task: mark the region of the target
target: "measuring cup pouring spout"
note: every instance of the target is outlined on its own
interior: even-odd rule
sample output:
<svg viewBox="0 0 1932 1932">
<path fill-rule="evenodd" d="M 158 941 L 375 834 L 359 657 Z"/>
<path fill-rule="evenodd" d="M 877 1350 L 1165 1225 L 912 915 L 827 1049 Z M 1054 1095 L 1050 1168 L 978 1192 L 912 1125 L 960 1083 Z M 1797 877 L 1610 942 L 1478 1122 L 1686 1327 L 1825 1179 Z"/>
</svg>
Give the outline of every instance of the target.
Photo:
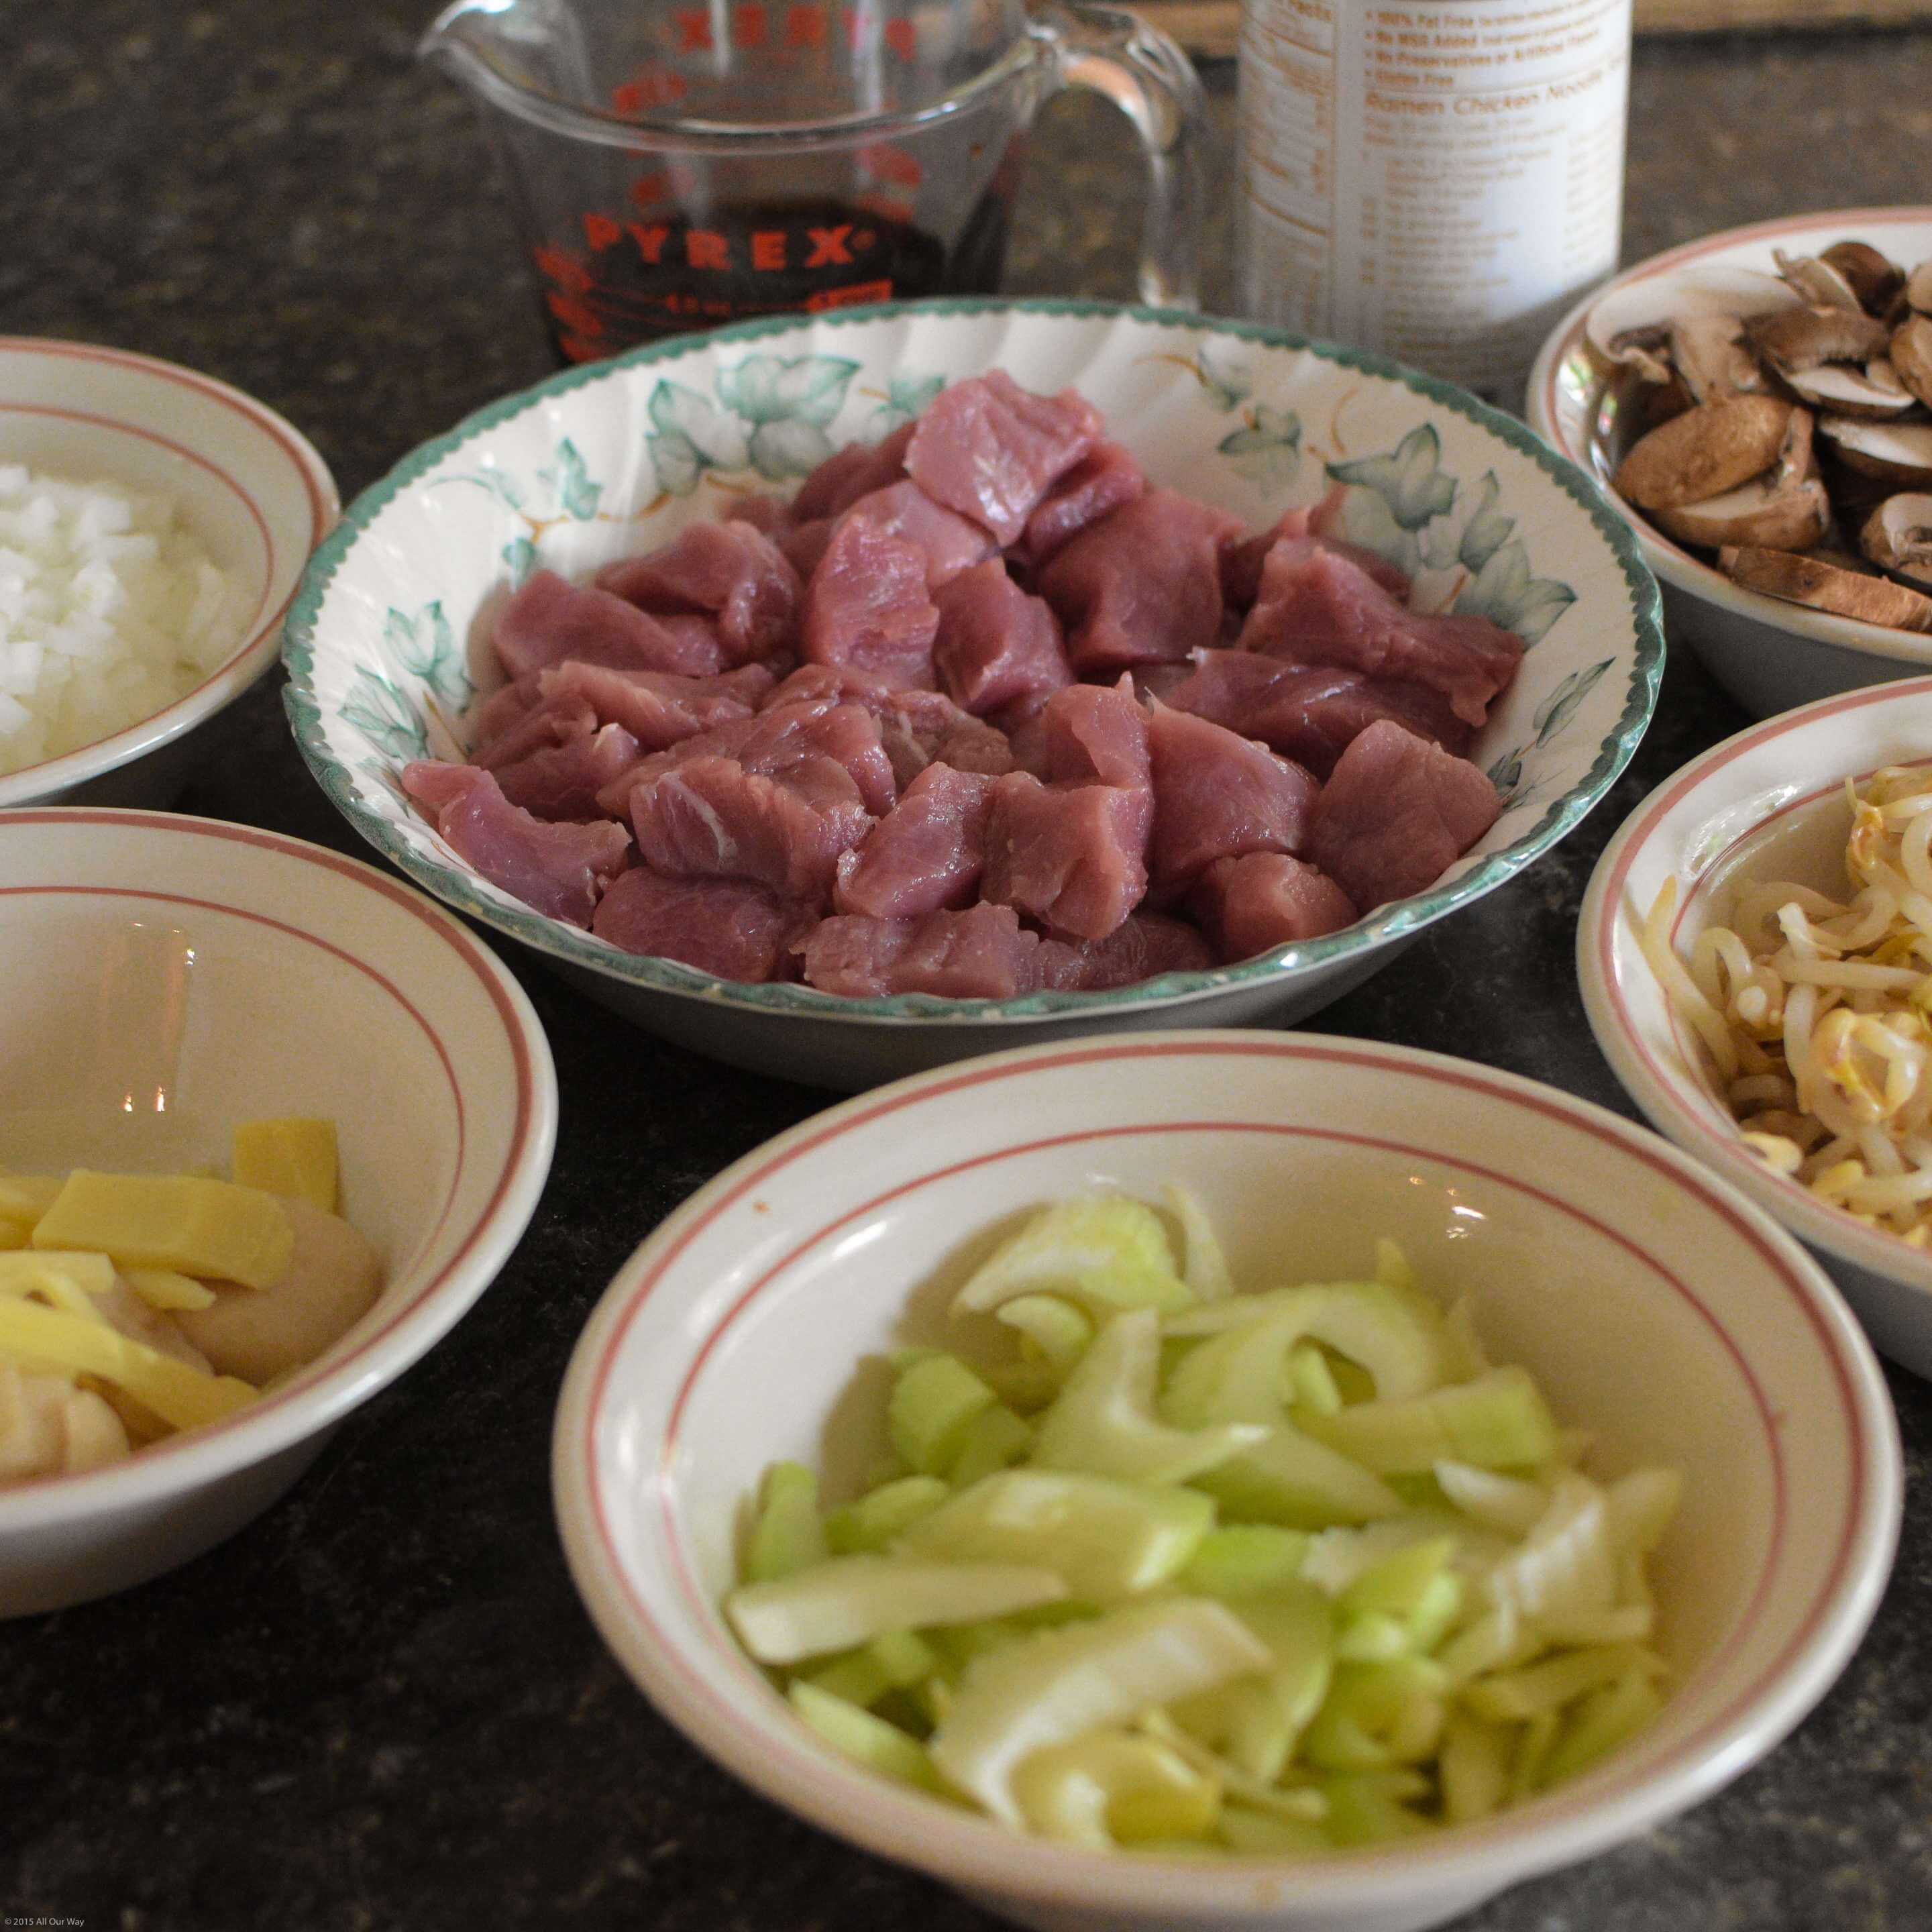
<svg viewBox="0 0 1932 1932">
<path fill-rule="evenodd" d="M 766 314 L 998 289 L 1029 124 L 1043 100 L 1069 86 L 1100 92 L 1126 113 L 1140 138 L 1148 172 L 1139 292 L 1148 302 L 1192 305 L 1202 220 L 1204 104 L 1191 68 L 1173 44 L 1126 11 L 1082 4 L 1044 4 L 1032 12 L 1014 0 L 934 8 L 926 0 L 456 0 L 431 22 L 418 52 L 469 90 L 512 184 L 547 326 L 563 360 L 590 360 L 658 336 Z"/>
</svg>

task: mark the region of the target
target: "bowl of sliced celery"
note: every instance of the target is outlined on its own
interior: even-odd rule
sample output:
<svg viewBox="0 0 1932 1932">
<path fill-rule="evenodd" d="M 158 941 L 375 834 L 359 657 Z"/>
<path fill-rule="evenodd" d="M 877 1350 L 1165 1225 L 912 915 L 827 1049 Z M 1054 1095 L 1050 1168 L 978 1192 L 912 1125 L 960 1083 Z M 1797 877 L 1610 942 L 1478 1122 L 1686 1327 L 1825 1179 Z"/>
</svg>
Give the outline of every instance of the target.
<svg viewBox="0 0 1932 1932">
<path fill-rule="evenodd" d="M 1894 1424 L 1871 1352 L 1814 1262 L 1744 1198 L 1656 1139 L 1591 1106 L 1499 1072 L 1410 1050 L 1318 1037 L 1186 1032 L 1026 1050 L 902 1082 L 807 1122 L 722 1174 L 652 1234 L 620 1274 L 579 1342 L 559 1407 L 553 1470 L 565 1547 L 585 1601 L 622 1664 L 686 1736 L 758 1790 L 857 1845 L 937 1876 L 1002 1915 L 1038 1927 L 1411 1928 L 1438 1924 L 1514 1882 L 1625 1840 L 1708 1796 L 1774 1746 L 1823 1694 L 1862 1636 L 1891 1563 L 1900 1482 Z"/>
</svg>

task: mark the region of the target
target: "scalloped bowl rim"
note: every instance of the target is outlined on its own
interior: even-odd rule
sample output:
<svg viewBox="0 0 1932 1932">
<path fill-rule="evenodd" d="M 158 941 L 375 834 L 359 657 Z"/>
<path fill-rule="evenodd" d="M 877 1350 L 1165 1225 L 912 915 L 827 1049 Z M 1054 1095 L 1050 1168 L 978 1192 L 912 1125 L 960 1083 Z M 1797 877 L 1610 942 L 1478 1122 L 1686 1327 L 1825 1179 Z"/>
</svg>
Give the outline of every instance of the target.
<svg viewBox="0 0 1932 1932">
<path fill-rule="evenodd" d="M 86 746 L 0 775 L 0 809 L 53 799 L 181 737 L 254 686 L 276 662 L 284 622 L 300 587 L 300 574 L 278 604 L 264 606 L 246 640 L 190 691 L 142 719 Z M 309 495 L 310 528 L 304 552 L 310 553 L 337 523 L 340 509 L 339 492 L 325 460 L 308 439 L 280 414 L 238 388 L 186 366 L 140 352 L 55 338 L 0 334 L 0 354 L 27 352 L 95 360 L 173 382 L 182 382 L 230 408 L 281 446 Z"/>
<path fill-rule="evenodd" d="M 1932 670 L 1932 636 L 1838 615 L 1742 587 L 1655 529 L 1604 482 L 1598 484 L 1604 499 L 1634 531 L 1648 567 L 1673 587 L 1740 616 L 1821 644 Z M 1538 354 L 1527 389 L 1526 418 L 1532 428 L 1562 455 L 1594 476 L 1588 461 L 1570 446 L 1552 400 L 1558 371 L 1577 343 L 1589 310 L 1606 295 L 1723 250 L 1816 230 L 1844 231 L 1853 224 L 1924 227 L 1932 252 L 1932 205 L 1820 212 L 1762 221 L 1721 231 L 1660 253 L 1621 272 L 1575 304 L 1556 325 Z"/>
<path fill-rule="evenodd" d="M 338 809 L 392 862 L 447 903 L 569 964 L 658 992 L 766 1012 L 904 1025 L 966 1027 L 1132 1012 L 1295 977 L 1301 970 L 1343 962 L 1415 933 L 1506 881 L 1566 835 L 1597 803 L 1630 760 L 1654 713 L 1664 652 L 1660 595 L 1628 524 L 1610 512 L 1588 478 L 1519 422 L 1449 384 L 1387 358 L 1263 325 L 1179 310 L 1070 298 L 951 297 L 857 306 L 807 319 L 787 314 L 646 345 L 607 361 L 567 370 L 472 412 L 448 432 L 420 446 L 353 500 L 311 559 L 284 624 L 285 698 L 296 741 L 314 775 Z M 718 344 L 755 340 L 808 326 L 834 328 L 911 315 L 980 313 L 1051 318 L 1119 317 L 1312 353 L 1319 359 L 1402 386 L 1437 406 L 1464 417 L 1526 458 L 1581 510 L 1610 549 L 1630 592 L 1634 656 L 1629 699 L 1588 772 L 1510 846 L 1484 858 L 1452 880 L 1390 904 L 1344 931 L 1222 968 L 1170 974 L 1103 992 L 1044 992 L 994 1000 L 962 1000 L 919 994 L 853 999 L 800 986 L 733 982 L 653 956 L 631 955 L 560 922 L 503 904 L 475 890 L 470 874 L 422 858 L 352 796 L 352 780 L 324 741 L 312 682 L 316 622 L 333 578 L 377 514 L 440 461 L 471 439 L 548 400 L 626 369 L 649 365 Z"/>
</svg>

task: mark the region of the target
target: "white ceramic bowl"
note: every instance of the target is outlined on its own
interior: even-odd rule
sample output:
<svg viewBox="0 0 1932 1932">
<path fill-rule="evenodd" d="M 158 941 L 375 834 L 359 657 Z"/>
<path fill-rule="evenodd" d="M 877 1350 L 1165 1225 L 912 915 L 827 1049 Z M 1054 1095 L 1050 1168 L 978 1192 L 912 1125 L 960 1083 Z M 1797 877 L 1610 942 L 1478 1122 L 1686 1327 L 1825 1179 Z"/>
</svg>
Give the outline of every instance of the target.
<svg viewBox="0 0 1932 1932">
<path fill-rule="evenodd" d="M 815 1118 L 745 1158 L 686 1202 L 626 1262 L 587 1326 L 567 1373 L 554 1438 L 554 1480 L 565 1546 L 579 1588 L 619 1660 L 673 1723 L 745 1781 L 827 1830 L 943 1879 L 1004 1916 L 1054 1932 L 1262 1927 L 1306 1932 L 1401 1932 L 1448 1918 L 1510 1883 L 1623 1840 L 1709 1795 L 1770 1749 L 1821 1696 L 1860 1640 L 1888 1570 L 1900 1490 L 1895 1425 L 1874 1357 L 1816 1264 L 1743 1196 L 1655 1137 L 1596 1108 L 1508 1075 L 1420 1052 L 1318 1036 L 1180 1031 L 1032 1048 L 911 1079 Z M 1016 1210 L 1100 1186 L 1154 1197 L 1170 1180 L 1197 1190 L 1224 1236 L 1237 1276 L 1318 1280 L 1362 1270 L 1379 1234 L 1397 1238 L 1432 1288 L 1474 1296 L 1479 1329 L 1498 1356 L 1528 1364 L 1562 1418 L 1599 1432 L 1599 1474 L 1661 1460 L 1685 1472 L 1685 1503 L 1656 1561 L 1662 1646 L 1679 1678 L 1660 1720 L 1587 1777 L 1491 1822 L 1372 1855 L 1315 1864 L 1113 1858 L 1034 1840 L 880 1784 L 816 1743 L 735 1646 L 716 1606 L 733 1578 L 734 1525 L 767 1462 L 790 1456 L 850 1475 L 861 1418 L 841 1398 L 862 1355 L 944 1333 L 946 1297 Z"/>
<path fill-rule="evenodd" d="M 239 391 L 184 368 L 126 352 L 55 340 L 0 337 L 0 462 L 170 495 L 215 563 L 240 580 L 250 610 L 243 641 L 194 688 L 154 715 L 95 743 L 0 777 L 0 807 L 52 802 L 150 806 L 168 803 L 192 772 L 192 732 L 260 679 L 275 660 L 282 618 L 310 554 L 335 521 L 339 507 L 335 486 L 319 454 L 286 420 Z"/>
<path fill-rule="evenodd" d="M 1833 693 L 1932 670 L 1932 637 L 1832 615 L 1738 586 L 1699 554 L 1676 544 L 1610 490 L 1604 373 L 1585 346 L 1584 322 L 1591 308 L 1608 292 L 1693 265 L 1748 267 L 1774 272 L 1773 251 L 1812 254 L 1840 239 L 1866 239 L 1906 268 L 1932 256 L 1932 207 L 1856 208 L 1790 217 L 1726 231 L 1657 255 L 1630 268 L 1573 308 L 1544 342 L 1530 377 L 1525 411 L 1532 427 L 1558 452 L 1596 476 L 1607 500 L 1635 531 L 1645 560 L 1660 580 L 1670 634 L 1688 643 L 1723 686 L 1753 715 L 1764 717 Z"/>
<path fill-rule="evenodd" d="M 344 1416 L 403 1372 L 457 1322 L 491 1280 L 528 1222 L 548 1168 L 556 1127 L 555 1076 L 540 1024 L 516 982 L 462 925 L 416 892 L 357 862 L 269 832 L 179 816 L 99 809 L 32 808 L 0 816 L 0 983 L 7 988 L 8 1024 L 0 1039 L 0 1167 L 56 1172 L 72 1164 L 136 1169 L 226 1162 L 229 1130 L 240 1119 L 298 1113 L 333 1118 L 340 1145 L 344 1211 L 382 1252 L 386 1280 L 376 1306 L 317 1360 L 227 1422 L 166 1440 L 98 1472 L 0 1487 L 0 1616 L 57 1608 L 136 1582 L 188 1560 L 259 1514 L 298 1476 Z"/>
<path fill-rule="evenodd" d="M 357 502 L 314 562 L 287 625 L 288 698 L 298 742 L 326 790 L 365 836 L 431 892 L 544 953 L 584 990 L 628 1018 L 705 1053 L 759 1070 L 848 1089 L 1002 1046 L 1110 1028 L 1301 1017 L 1385 964 L 1400 942 L 1511 876 L 1570 828 L 1622 769 L 1649 719 L 1662 658 L 1654 592 L 1627 531 L 1580 476 L 1512 421 L 1431 378 L 1250 326 L 1091 303 L 974 301 L 896 306 L 732 327 L 566 374 L 485 410 L 416 452 Z M 1338 933 L 1240 964 L 1099 993 L 1042 993 L 1001 1002 L 842 999 L 800 986 L 736 985 L 670 962 L 635 957 L 520 905 L 461 864 L 400 794 L 396 773 L 409 758 L 454 749 L 446 728 L 487 676 L 477 617 L 494 591 L 540 560 L 570 574 L 665 541 L 688 520 L 718 516 L 732 490 L 790 484 L 836 442 L 875 439 L 922 406 L 942 380 L 996 366 L 1042 391 L 1077 384 L 1157 480 L 1232 508 L 1256 529 L 1328 488 L 1328 463 L 1403 453 L 1352 496 L 1352 535 L 1412 566 L 1425 546 L 1448 562 L 1419 580 L 1418 598 L 1441 601 L 1470 579 L 1458 548 L 1485 561 L 1474 587 L 1492 615 L 1540 637 L 1475 748 L 1508 800 L 1497 824 L 1436 886 Z M 1430 511 L 1441 478 L 1455 483 L 1449 508 Z"/>
<path fill-rule="evenodd" d="M 1923 1376 L 1932 1376 L 1932 1257 L 1828 1207 L 1797 1182 L 1774 1172 L 1746 1149 L 1690 1030 L 1678 1020 L 1638 948 L 1636 923 L 1667 880 L 1676 879 L 1678 897 L 1674 932 L 1680 950 L 1727 910 L 1736 884 L 1744 879 L 1790 878 L 1842 895 L 1849 815 L 1843 805 L 1844 782 L 1888 764 L 1932 762 L 1932 678 L 1924 677 L 1827 699 L 1757 726 L 1714 746 L 1655 790 L 1621 826 L 1595 868 L 1580 916 L 1576 958 L 1586 1010 L 1600 1049 L 1633 1100 L 1660 1131 L 1732 1181 L 1819 1252 L 1881 1351 Z"/>
</svg>

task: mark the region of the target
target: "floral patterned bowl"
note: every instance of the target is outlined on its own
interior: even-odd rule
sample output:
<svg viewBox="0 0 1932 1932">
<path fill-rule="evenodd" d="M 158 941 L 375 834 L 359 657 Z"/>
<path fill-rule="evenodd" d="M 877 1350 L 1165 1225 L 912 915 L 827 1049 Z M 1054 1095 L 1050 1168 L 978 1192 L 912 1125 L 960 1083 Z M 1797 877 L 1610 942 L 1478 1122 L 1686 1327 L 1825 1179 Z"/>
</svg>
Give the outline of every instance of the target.
<svg viewBox="0 0 1932 1932">
<path fill-rule="evenodd" d="M 487 409 L 413 454 L 357 501 L 314 556 L 285 629 L 289 706 L 298 742 L 329 795 L 364 836 L 431 892 L 543 953 L 581 988 L 632 1020 L 730 1063 L 846 1089 L 1000 1048 L 1119 1027 L 1298 1020 L 1360 982 L 1425 926 L 1505 881 L 1578 822 L 1626 764 L 1652 716 L 1664 656 L 1656 590 L 1630 533 L 1584 477 L 1510 420 L 1450 386 L 1387 362 L 1250 325 L 1100 303 L 973 298 L 749 323 L 566 373 Z M 733 492 L 791 484 L 844 441 L 875 439 L 916 412 L 947 381 L 999 365 L 1032 389 L 1077 386 L 1158 482 L 1232 509 L 1256 528 L 1342 484 L 1347 534 L 1414 574 L 1419 604 L 1486 614 L 1529 643 L 1520 674 L 1481 733 L 1474 754 L 1506 800 L 1497 824 L 1437 884 L 1334 934 L 1215 970 L 1178 974 L 1103 993 L 1040 992 L 1002 1001 L 838 998 L 799 985 L 738 985 L 663 959 L 636 957 L 519 904 L 464 866 L 401 795 L 397 774 L 412 758 L 460 755 L 460 714 L 495 672 L 481 634 L 494 598 L 541 564 L 572 576 L 665 542 L 687 520 L 718 515 Z"/>
</svg>

